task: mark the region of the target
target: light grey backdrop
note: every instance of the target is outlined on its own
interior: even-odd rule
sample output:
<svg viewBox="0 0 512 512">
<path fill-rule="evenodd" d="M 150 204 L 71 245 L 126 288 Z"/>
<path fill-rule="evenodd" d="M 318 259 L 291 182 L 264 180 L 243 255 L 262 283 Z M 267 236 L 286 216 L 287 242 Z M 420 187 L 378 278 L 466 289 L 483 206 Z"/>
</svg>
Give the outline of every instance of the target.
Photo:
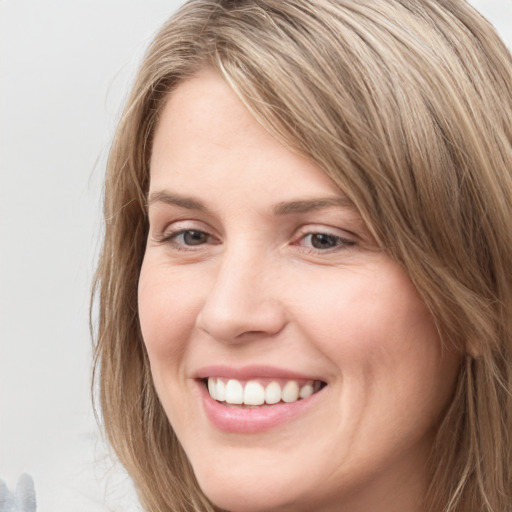
<svg viewBox="0 0 512 512">
<path fill-rule="evenodd" d="M 101 183 L 105 160 L 120 108 L 140 57 L 155 31 L 181 1 L 177 0 L 0 0 L 0 476 L 12 487 L 23 470 L 34 476 L 40 512 L 134 512 L 139 510 L 125 475 L 106 458 L 107 451 L 98 434 L 90 406 L 89 381 L 91 350 L 88 328 L 89 288 L 101 232 L 100 209 Z M 490 18 L 512 48 L 512 0 L 473 0 L 474 4 Z"/>
</svg>

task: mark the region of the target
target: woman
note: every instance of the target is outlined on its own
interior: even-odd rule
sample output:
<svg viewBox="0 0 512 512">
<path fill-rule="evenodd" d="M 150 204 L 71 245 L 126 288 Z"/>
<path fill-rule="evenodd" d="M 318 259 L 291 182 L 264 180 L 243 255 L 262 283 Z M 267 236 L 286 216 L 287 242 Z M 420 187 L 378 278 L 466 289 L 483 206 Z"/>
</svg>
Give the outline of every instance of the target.
<svg viewBox="0 0 512 512">
<path fill-rule="evenodd" d="M 184 5 L 158 33 L 142 64 L 111 150 L 105 193 L 106 234 L 96 284 L 99 300 L 99 330 L 96 350 L 101 406 L 108 438 L 136 484 L 142 503 L 150 511 L 437 511 L 509 511 L 511 503 L 512 219 L 512 58 L 489 24 L 462 0 L 285 0 L 194 0 Z"/>
</svg>

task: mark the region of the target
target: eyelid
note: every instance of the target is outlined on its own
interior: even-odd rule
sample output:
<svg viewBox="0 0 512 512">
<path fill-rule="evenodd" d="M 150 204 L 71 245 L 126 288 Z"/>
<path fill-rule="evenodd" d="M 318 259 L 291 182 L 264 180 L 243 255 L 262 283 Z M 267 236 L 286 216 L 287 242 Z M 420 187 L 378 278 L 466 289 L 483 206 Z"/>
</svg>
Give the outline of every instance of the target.
<svg viewBox="0 0 512 512">
<path fill-rule="evenodd" d="M 326 225 L 316 224 L 307 224 L 298 228 L 296 238 L 307 235 L 314 234 L 325 234 L 335 236 L 347 240 L 352 240 L 353 238 L 354 244 L 359 238 L 359 236 L 352 232 L 341 228 Z"/>
<path fill-rule="evenodd" d="M 316 225 L 307 225 L 300 228 L 297 234 L 294 238 L 292 244 L 300 247 L 307 252 L 313 252 L 317 254 L 326 254 L 332 252 L 336 252 L 341 250 L 345 250 L 350 247 L 357 245 L 357 235 L 345 230 L 338 228 Z M 307 237 L 315 235 L 321 235 L 323 234 L 337 239 L 341 242 L 332 247 L 323 249 L 301 245 L 301 241 L 305 240 Z"/>
<path fill-rule="evenodd" d="M 185 218 L 179 218 L 170 222 L 166 222 L 158 231 L 160 231 L 161 235 L 164 236 L 172 231 L 174 233 L 181 231 L 185 231 L 189 230 L 194 231 L 203 231 L 208 233 L 212 233 L 212 228 L 207 224 L 201 220 Z"/>
<path fill-rule="evenodd" d="M 180 219 L 166 224 L 161 228 L 156 227 L 153 237 L 156 242 L 161 243 L 165 243 L 169 242 L 180 234 L 190 231 L 194 231 L 204 233 L 210 238 L 218 241 L 219 238 L 214 230 L 207 224 L 199 220 L 185 219 Z"/>
</svg>

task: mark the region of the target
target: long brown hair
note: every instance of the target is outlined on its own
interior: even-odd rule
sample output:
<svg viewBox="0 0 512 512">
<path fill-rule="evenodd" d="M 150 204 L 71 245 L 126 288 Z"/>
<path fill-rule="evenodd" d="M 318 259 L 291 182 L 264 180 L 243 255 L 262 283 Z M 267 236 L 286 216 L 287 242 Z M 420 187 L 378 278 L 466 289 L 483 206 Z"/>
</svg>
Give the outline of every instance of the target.
<svg viewBox="0 0 512 512">
<path fill-rule="evenodd" d="M 135 482 L 142 503 L 151 512 L 215 510 L 196 484 L 192 470 L 157 399 L 139 326 L 137 307 L 137 287 L 147 231 L 146 205 L 152 137 L 164 102 L 175 86 L 206 66 L 216 68 L 256 118 L 273 136 L 318 164 L 351 199 L 377 240 L 410 276 L 433 315 L 445 343 L 454 344 L 464 356 L 454 400 L 438 432 L 430 463 L 431 484 L 424 509 L 434 512 L 510 512 L 512 502 L 512 58 L 490 24 L 463 0 L 190 0 L 163 26 L 146 54 L 121 119 L 110 154 L 105 185 L 105 238 L 94 287 L 98 308 L 95 375 L 99 385 L 99 400 L 107 437 Z"/>
</svg>

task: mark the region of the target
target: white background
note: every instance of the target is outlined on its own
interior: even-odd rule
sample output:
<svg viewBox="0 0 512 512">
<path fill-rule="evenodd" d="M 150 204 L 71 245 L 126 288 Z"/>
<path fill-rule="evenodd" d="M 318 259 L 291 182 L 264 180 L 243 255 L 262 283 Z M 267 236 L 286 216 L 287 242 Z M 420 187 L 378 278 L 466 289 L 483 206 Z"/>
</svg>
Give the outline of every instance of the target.
<svg viewBox="0 0 512 512">
<path fill-rule="evenodd" d="M 101 184 L 108 147 L 125 96 L 141 55 L 157 29 L 182 1 L 175 0 L 0 0 L 0 476 L 12 489 L 19 475 L 25 471 L 35 478 L 39 512 L 134 512 L 139 510 L 125 474 L 108 459 L 91 411 L 89 391 L 91 348 L 88 326 L 89 289 L 101 233 Z M 474 4 L 491 19 L 507 43 L 512 48 L 512 0 L 474 0 Z"/>
</svg>

